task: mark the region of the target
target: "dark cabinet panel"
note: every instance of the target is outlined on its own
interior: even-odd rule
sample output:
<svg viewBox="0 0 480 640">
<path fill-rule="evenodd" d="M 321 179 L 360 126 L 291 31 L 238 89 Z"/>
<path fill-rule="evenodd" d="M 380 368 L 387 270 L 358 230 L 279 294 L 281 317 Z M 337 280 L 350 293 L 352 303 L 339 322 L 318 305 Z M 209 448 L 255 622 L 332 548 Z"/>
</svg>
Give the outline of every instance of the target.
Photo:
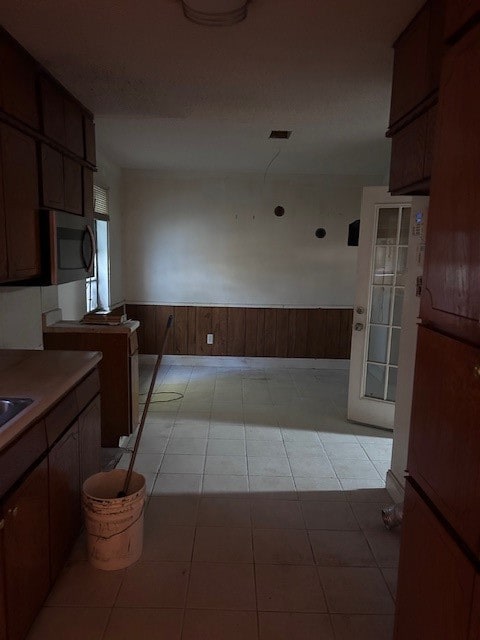
<svg viewBox="0 0 480 640">
<path fill-rule="evenodd" d="M 93 119 L 86 115 L 84 117 L 85 147 L 85 159 L 90 163 L 94 165 L 96 164 L 96 156 L 95 133 L 95 125 Z"/>
<path fill-rule="evenodd" d="M 6 222 L 3 187 L 3 179 L 2 156 L 0 152 L 0 282 L 8 280 L 7 242 L 6 244 Z M 1 130 L 0 132 L 0 150 L 1 148 Z"/>
<path fill-rule="evenodd" d="M 480 18 L 480 0 L 446 0 L 446 18 L 445 37 L 450 38 L 455 34 L 470 21 L 476 18 Z"/>
<path fill-rule="evenodd" d="M 65 125 L 64 102 L 64 95 L 62 90 L 53 80 L 43 75 L 40 80 L 40 88 L 43 124 L 43 133 L 65 147 Z"/>
<path fill-rule="evenodd" d="M 435 155 L 428 227 L 424 281 L 425 285 L 421 303 L 421 316 L 424 321 L 459 338 L 465 338 L 477 344 L 480 340 L 480 279 L 478 275 L 480 268 L 479 236 L 480 232 L 480 189 L 478 175 L 480 163 L 480 86 L 477 80 L 480 66 L 480 27 L 479 25 L 445 55 L 436 125 Z"/>
<path fill-rule="evenodd" d="M 430 178 L 432 174 L 434 146 L 436 126 L 437 104 L 430 109 L 426 115 L 427 117 L 426 143 L 425 147 L 424 162 L 424 168 L 423 172 L 425 178 Z"/>
<path fill-rule="evenodd" d="M 480 558 L 480 465 L 480 441 L 478 437 L 478 409 L 480 405 L 480 348 L 471 346 L 420 326 L 418 337 L 417 355 L 412 409 L 408 467 L 410 473 L 476 556 Z"/>
<path fill-rule="evenodd" d="M 93 186 L 94 182 L 93 177 L 93 171 L 83 166 L 83 198 L 84 216 L 90 220 L 93 224 L 94 210 L 94 205 Z"/>
<path fill-rule="evenodd" d="M 43 143 L 41 147 L 42 195 L 42 202 L 44 207 L 63 210 L 65 205 L 64 170 L 62 154 Z"/>
<path fill-rule="evenodd" d="M 80 489 L 87 478 L 99 472 L 101 465 L 100 457 L 101 449 L 101 413 L 100 396 L 97 396 L 83 412 L 79 415 L 79 434 L 80 456 Z"/>
<path fill-rule="evenodd" d="M 80 527 L 79 458 L 78 425 L 76 421 L 73 425 L 49 453 L 49 485 L 50 507 L 50 564 L 52 581 L 56 578 L 66 558 Z"/>
<path fill-rule="evenodd" d="M 391 163 L 390 174 L 390 191 L 396 193 L 418 183 L 421 183 L 424 179 L 424 174 L 425 154 L 427 135 L 427 114 L 425 113 L 413 121 L 408 125 L 393 136 L 392 141 Z"/>
<path fill-rule="evenodd" d="M 35 129 L 39 129 L 39 123 L 36 90 L 36 67 L 32 59 L 2 34 L 0 32 L 0 91 L 1 99 L 0 106 L 5 112 L 27 124 Z"/>
<path fill-rule="evenodd" d="M 428 3 L 419 13 L 394 44 L 395 54 L 390 116 L 390 126 L 397 122 L 425 98 L 429 91 L 428 82 L 428 41 L 430 12 Z"/>
<path fill-rule="evenodd" d="M 4 200 L 6 223 L 6 237 L 8 264 L 8 280 L 20 280 L 40 275 L 41 270 L 40 251 L 40 231 L 38 211 L 38 197 L 36 145 L 33 139 L 2 123 L 0 127 L 0 134 L 3 169 Z"/>
<path fill-rule="evenodd" d="M 66 156 L 63 157 L 64 180 L 64 202 L 65 210 L 79 215 L 83 215 L 83 194 L 82 171 L 82 166 L 77 162 Z"/>
<path fill-rule="evenodd" d="M 65 146 L 73 153 L 82 158 L 84 157 L 84 143 L 83 120 L 83 114 L 82 110 L 78 104 L 66 97 L 64 101 L 65 131 Z"/>
<path fill-rule="evenodd" d="M 7 625 L 6 612 L 5 589 L 5 571 L 3 559 L 4 539 L 3 532 L 5 521 L 3 512 L 0 505 L 0 640 L 7 640 Z"/>
<path fill-rule="evenodd" d="M 396 606 L 396 614 L 394 640 L 464 640 L 468 637 L 470 620 L 470 610 L 474 587 L 475 569 L 440 522 L 411 485 L 407 484 L 406 491 Z"/>
<path fill-rule="evenodd" d="M 31 473 L 16 492 L 4 503 L 3 508 L 5 520 L 3 553 L 6 591 L 6 600 L 8 604 L 7 627 L 9 640 L 23 640 L 46 596 L 50 587 L 48 543 L 49 537 L 48 506 L 48 462 L 45 458 Z"/>
</svg>

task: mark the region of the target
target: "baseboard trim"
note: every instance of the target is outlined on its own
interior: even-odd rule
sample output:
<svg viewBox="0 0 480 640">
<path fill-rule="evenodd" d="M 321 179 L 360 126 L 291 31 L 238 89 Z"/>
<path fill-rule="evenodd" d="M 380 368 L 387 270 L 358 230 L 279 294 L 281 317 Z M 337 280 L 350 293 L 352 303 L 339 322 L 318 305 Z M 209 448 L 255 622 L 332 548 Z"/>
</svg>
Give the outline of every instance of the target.
<svg viewBox="0 0 480 640">
<path fill-rule="evenodd" d="M 396 503 L 403 503 L 404 499 L 405 488 L 395 475 L 391 469 L 387 471 L 386 480 L 386 488 L 392 499 Z"/>
<path fill-rule="evenodd" d="M 210 366 L 232 368 L 239 368 L 294 369 L 325 369 L 348 370 L 351 362 L 347 359 L 325 359 L 303 358 L 286 358 L 252 357 L 214 356 L 165 355 L 162 359 L 162 365 L 203 366 Z M 145 363 L 155 362 L 157 355 L 140 355 L 141 361 Z"/>
</svg>

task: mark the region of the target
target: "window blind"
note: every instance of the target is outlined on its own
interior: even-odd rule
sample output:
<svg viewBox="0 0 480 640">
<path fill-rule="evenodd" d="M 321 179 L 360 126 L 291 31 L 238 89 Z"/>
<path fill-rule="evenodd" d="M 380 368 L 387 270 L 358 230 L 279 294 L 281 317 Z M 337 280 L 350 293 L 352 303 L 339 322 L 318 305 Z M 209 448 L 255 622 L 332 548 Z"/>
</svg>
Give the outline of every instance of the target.
<svg viewBox="0 0 480 640">
<path fill-rule="evenodd" d="M 108 189 L 95 185 L 94 185 L 94 192 L 93 190 L 94 198 L 94 212 L 109 215 Z"/>
</svg>

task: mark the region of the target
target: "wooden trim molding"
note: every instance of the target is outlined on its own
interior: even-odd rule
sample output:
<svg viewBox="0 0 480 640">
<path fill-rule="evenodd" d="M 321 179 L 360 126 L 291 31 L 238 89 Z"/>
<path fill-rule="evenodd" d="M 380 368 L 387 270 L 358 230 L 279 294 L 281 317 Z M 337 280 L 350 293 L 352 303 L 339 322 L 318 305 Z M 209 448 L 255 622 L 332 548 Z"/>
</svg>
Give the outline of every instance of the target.
<svg viewBox="0 0 480 640">
<path fill-rule="evenodd" d="M 257 357 L 275 357 L 349 359 L 350 353 L 353 309 L 299 309 L 144 305 L 126 304 L 127 317 L 141 321 L 138 333 L 140 354 L 158 354 L 160 349 L 166 323 L 170 314 L 174 315 L 174 322 L 167 341 L 165 355 L 199 355 Z M 213 345 L 208 345 L 206 339 L 209 333 L 213 334 Z"/>
</svg>

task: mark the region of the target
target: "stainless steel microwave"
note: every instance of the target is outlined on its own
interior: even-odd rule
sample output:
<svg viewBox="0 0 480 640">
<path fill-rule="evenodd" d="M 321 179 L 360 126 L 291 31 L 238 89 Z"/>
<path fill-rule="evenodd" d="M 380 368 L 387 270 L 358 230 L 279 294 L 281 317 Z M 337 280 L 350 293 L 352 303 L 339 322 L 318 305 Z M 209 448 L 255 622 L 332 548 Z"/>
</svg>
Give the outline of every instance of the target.
<svg viewBox="0 0 480 640">
<path fill-rule="evenodd" d="M 46 212 L 48 216 L 49 238 L 49 257 L 50 279 L 51 284 L 60 284 L 83 279 L 93 275 L 95 251 L 95 237 L 89 219 L 75 214 L 50 210 Z"/>
</svg>

